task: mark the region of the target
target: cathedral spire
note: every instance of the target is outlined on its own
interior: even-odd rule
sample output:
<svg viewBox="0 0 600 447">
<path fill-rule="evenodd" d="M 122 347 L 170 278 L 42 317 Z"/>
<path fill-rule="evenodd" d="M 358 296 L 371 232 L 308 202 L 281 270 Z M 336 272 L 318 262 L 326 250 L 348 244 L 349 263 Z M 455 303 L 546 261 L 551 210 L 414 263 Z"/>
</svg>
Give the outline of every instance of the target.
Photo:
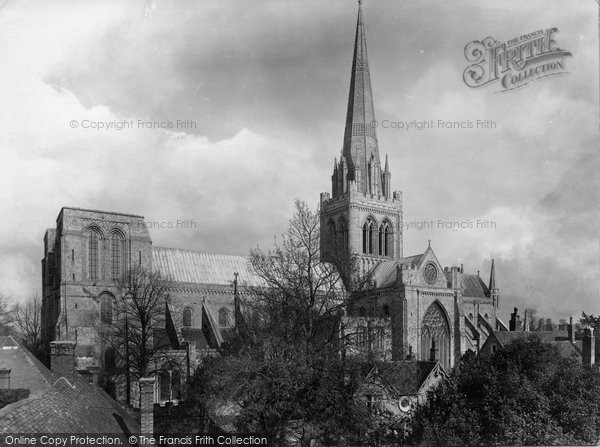
<svg viewBox="0 0 600 447">
<path fill-rule="evenodd" d="M 381 181 L 381 167 L 376 132 L 376 126 L 367 52 L 366 37 L 362 11 L 362 1 L 359 1 L 358 15 L 354 48 L 349 96 L 342 153 L 345 157 L 348 165 L 349 180 L 354 180 L 354 173 L 357 168 L 362 174 L 358 180 L 357 185 L 358 191 L 377 195 L 383 192 Z"/>
</svg>

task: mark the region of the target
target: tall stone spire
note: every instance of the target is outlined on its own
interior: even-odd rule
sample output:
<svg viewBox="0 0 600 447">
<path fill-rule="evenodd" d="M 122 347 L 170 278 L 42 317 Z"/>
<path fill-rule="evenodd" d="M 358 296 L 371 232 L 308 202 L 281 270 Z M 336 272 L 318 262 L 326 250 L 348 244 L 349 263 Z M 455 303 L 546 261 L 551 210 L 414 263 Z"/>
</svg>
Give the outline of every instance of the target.
<svg viewBox="0 0 600 447">
<path fill-rule="evenodd" d="M 383 195 L 381 168 L 376 131 L 376 126 L 367 52 L 366 38 L 363 20 L 361 1 L 359 1 L 358 14 L 348 105 L 342 154 L 345 158 L 348 165 L 348 180 L 357 182 L 357 190 L 363 193 L 379 195 Z"/>
</svg>

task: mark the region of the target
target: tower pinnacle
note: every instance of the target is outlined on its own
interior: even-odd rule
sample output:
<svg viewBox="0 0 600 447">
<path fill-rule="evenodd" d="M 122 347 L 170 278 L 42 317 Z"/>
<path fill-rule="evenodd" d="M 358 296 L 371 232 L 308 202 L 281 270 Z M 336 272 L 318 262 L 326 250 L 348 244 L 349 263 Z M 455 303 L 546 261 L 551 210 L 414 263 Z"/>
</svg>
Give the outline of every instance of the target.
<svg viewBox="0 0 600 447">
<path fill-rule="evenodd" d="M 488 290 L 489 288 L 490 292 L 491 294 L 493 290 L 497 289 L 496 284 L 496 277 L 495 272 L 494 259 L 492 259 L 489 284 Z"/>
</svg>

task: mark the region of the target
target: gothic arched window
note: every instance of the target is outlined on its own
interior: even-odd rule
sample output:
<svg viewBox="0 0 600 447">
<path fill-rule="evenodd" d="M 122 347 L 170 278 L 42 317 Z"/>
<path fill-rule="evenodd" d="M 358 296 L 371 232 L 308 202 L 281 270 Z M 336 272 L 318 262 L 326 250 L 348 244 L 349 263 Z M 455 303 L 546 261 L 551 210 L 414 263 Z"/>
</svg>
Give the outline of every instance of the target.
<svg viewBox="0 0 600 447">
<path fill-rule="evenodd" d="M 104 323 L 111 324 L 113 321 L 113 298 L 109 293 L 105 293 L 100 296 L 100 310 L 101 322 Z"/>
<path fill-rule="evenodd" d="M 422 320 L 421 341 L 421 360 L 429 360 L 432 354 L 431 350 L 436 349 L 435 356 L 445 368 L 450 366 L 450 326 L 444 310 L 438 302 L 434 302 L 429 307 Z"/>
<path fill-rule="evenodd" d="M 165 365 L 165 369 L 160 372 L 159 379 L 159 385 L 160 389 L 159 391 L 160 401 L 167 402 L 165 401 L 180 400 L 181 398 L 181 373 L 176 365 Z"/>
<path fill-rule="evenodd" d="M 122 236 L 116 232 L 111 233 L 111 240 L 110 244 L 111 252 L 111 274 L 112 280 L 116 281 L 119 280 L 123 272 L 124 244 L 124 240 Z"/>
<path fill-rule="evenodd" d="M 89 232 L 88 239 L 88 257 L 89 277 L 92 281 L 96 281 L 99 277 L 99 256 L 100 252 L 99 248 L 100 244 L 101 236 L 98 230 L 92 228 Z"/>
<path fill-rule="evenodd" d="M 336 244 L 337 246 L 336 235 L 337 237 L 335 223 L 331 220 L 330 219 L 327 225 L 328 229 L 327 230 L 328 234 L 327 234 L 329 246 L 332 251 L 335 250 Z"/>
<path fill-rule="evenodd" d="M 160 401 L 171 401 L 171 372 L 167 370 L 163 370 L 160 374 Z"/>
<path fill-rule="evenodd" d="M 346 219 L 342 216 L 339 220 L 339 236 L 338 240 L 339 246 L 342 252 L 346 252 L 348 249 L 348 227 Z"/>
<path fill-rule="evenodd" d="M 116 366 L 116 353 L 114 348 L 110 347 L 105 350 L 104 355 L 104 366 L 105 370 L 110 370 L 115 368 Z"/>
<path fill-rule="evenodd" d="M 181 398 L 181 375 L 178 369 L 172 371 L 171 378 L 171 395 L 172 399 L 180 400 Z"/>
<path fill-rule="evenodd" d="M 393 234 L 391 225 L 387 220 L 379 227 L 379 256 L 393 256 Z"/>
<path fill-rule="evenodd" d="M 192 326 L 192 310 L 190 307 L 186 307 L 183 311 L 183 325 L 184 327 L 188 327 Z"/>
<path fill-rule="evenodd" d="M 365 222 L 363 226 L 363 254 L 374 254 L 374 244 L 376 232 L 376 225 L 373 219 L 370 216 Z"/>
<path fill-rule="evenodd" d="M 221 327 L 225 327 L 229 326 L 229 313 L 228 309 L 224 308 L 220 308 L 219 311 L 218 317 L 219 321 L 219 326 Z"/>
</svg>

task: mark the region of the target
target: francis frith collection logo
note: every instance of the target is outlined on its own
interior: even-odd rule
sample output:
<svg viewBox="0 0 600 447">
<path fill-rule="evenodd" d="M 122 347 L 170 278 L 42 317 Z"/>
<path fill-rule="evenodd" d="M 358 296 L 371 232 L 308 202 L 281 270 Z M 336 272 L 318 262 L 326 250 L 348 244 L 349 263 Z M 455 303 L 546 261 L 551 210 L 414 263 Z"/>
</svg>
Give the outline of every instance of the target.
<svg viewBox="0 0 600 447">
<path fill-rule="evenodd" d="M 498 91 L 507 91 L 525 86 L 536 80 L 550 76 L 567 73 L 565 66 L 565 57 L 572 56 L 570 52 L 558 47 L 555 37 L 559 30 L 555 27 L 542 30 L 538 30 L 512 39 L 505 42 L 500 42 L 491 37 L 478 41 L 473 41 L 466 45 L 464 51 L 465 57 L 471 64 L 464 70 L 463 75 L 464 82 L 470 87 L 475 88 L 482 87 L 494 83 L 498 83 L 500 88 Z"/>
</svg>

